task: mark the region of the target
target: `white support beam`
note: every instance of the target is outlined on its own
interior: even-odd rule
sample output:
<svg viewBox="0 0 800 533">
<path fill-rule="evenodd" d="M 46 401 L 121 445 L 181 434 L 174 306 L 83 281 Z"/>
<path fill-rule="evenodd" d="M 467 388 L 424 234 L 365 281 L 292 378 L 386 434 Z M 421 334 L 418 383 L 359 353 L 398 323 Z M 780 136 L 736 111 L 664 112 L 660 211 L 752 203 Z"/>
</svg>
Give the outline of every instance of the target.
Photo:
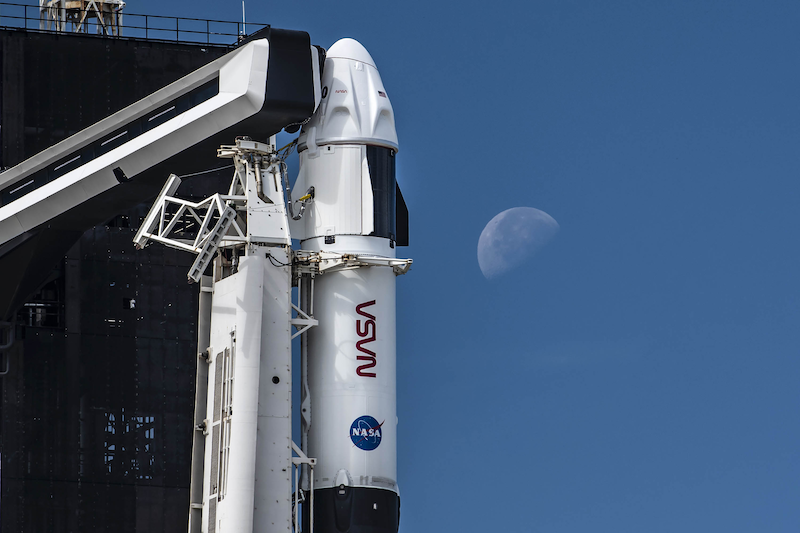
<svg viewBox="0 0 800 533">
<path fill-rule="evenodd" d="M 316 252 L 301 250 L 295 252 L 295 256 L 298 261 L 299 272 L 320 273 L 330 272 L 360 267 L 391 267 L 396 275 L 403 275 L 409 271 L 413 262 L 413 259 L 399 259 L 363 254 L 344 254 L 332 252 Z"/>
<path fill-rule="evenodd" d="M 290 320 L 290 323 L 298 329 L 291 337 L 293 339 L 301 335 L 312 327 L 319 325 L 318 321 L 310 316 L 293 303 L 291 304 L 292 309 L 297 312 L 297 317 Z"/>
</svg>

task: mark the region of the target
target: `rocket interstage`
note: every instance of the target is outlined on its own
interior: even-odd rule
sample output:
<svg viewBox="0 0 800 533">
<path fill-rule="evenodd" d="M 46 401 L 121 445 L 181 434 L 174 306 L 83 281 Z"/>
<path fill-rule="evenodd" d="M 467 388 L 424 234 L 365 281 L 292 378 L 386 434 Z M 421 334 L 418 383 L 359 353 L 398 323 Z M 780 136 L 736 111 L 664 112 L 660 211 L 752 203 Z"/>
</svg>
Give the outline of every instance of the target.
<svg viewBox="0 0 800 533">
<path fill-rule="evenodd" d="M 396 350 L 396 270 L 371 265 L 327 271 L 313 278 L 313 314 L 319 325 L 308 330 L 304 352 L 307 358 L 303 406 L 310 406 L 310 414 L 302 416 L 307 455 L 318 460 L 314 469 L 314 530 L 321 533 L 397 533 L 399 521 L 399 491 L 397 481 Z M 292 237 L 300 240 L 304 253 L 320 252 L 370 258 L 389 264 L 396 256 L 396 246 L 408 244 L 407 211 L 395 180 L 395 156 L 398 146 L 392 107 L 372 57 L 356 40 L 342 39 L 328 50 L 322 80 L 321 103 L 311 120 L 303 128 L 298 142 L 300 169 L 294 189 L 296 197 L 314 186 L 314 199 L 302 219 L 290 223 Z"/>
</svg>

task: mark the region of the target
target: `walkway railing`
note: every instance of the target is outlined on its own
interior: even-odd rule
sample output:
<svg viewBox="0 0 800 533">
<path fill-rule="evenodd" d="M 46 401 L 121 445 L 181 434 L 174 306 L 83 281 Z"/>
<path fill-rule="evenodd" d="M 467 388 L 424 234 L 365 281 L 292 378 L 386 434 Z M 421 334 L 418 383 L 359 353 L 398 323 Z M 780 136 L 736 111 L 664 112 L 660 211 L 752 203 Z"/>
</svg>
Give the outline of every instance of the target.
<svg viewBox="0 0 800 533">
<path fill-rule="evenodd" d="M 77 12 L 81 17 L 65 17 L 66 23 L 64 30 L 58 30 L 56 25 L 47 21 L 41 13 L 39 5 L 29 5 L 14 3 L 0 2 L 0 26 L 53 33 L 75 33 L 78 27 L 81 34 L 95 34 L 106 35 L 112 38 L 129 38 L 204 44 L 233 45 L 245 37 L 245 29 L 252 33 L 270 25 L 264 23 L 221 21 L 217 20 L 137 14 L 125 12 L 120 17 L 121 21 L 119 35 L 112 34 L 96 16 L 93 10 L 70 9 L 66 12 Z"/>
</svg>

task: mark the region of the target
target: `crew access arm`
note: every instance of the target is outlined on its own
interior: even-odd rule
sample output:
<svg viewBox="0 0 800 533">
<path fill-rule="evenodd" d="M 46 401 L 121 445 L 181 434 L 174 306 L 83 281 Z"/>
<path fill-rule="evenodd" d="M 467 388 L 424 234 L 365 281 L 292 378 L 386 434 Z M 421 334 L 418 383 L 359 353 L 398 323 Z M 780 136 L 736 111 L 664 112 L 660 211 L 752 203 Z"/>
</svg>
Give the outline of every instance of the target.
<svg viewBox="0 0 800 533">
<path fill-rule="evenodd" d="M 308 33 L 267 28 L 252 36 L 235 50 L 158 91 L 13 167 L 0 175 L 0 318 L 8 319 L 40 285 L 57 262 L 86 230 L 155 196 L 172 169 L 188 173 L 205 169 L 196 168 L 196 161 L 237 136 L 265 139 L 289 126 L 302 124 L 312 115 L 321 98 L 320 81 L 325 52 L 310 44 Z"/>
</svg>

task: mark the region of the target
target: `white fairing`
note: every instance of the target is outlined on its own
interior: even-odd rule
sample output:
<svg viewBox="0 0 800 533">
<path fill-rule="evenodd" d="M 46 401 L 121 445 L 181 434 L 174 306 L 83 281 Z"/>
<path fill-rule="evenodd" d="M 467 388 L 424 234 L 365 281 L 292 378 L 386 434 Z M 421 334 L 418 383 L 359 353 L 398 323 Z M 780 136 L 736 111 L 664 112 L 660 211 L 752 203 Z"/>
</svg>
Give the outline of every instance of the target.
<svg viewBox="0 0 800 533">
<path fill-rule="evenodd" d="M 320 324 L 309 332 L 309 382 L 313 420 L 309 432 L 309 453 L 319 461 L 314 471 L 315 484 L 319 489 L 341 485 L 387 489 L 397 492 L 396 452 L 397 442 L 396 423 L 396 317 L 395 274 L 390 268 L 370 267 L 326 273 L 316 278 L 314 313 Z M 386 239 L 365 237 L 347 238 L 339 237 L 336 245 L 323 246 L 328 251 L 347 251 L 394 257 Z M 319 249 L 320 239 L 303 243 L 310 249 Z M 368 421 L 369 416 L 379 425 Z M 354 425 L 358 434 L 353 434 Z"/>
<path fill-rule="evenodd" d="M 322 80 L 322 98 L 320 106 L 310 122 L 304 127 L 299 139 L 300 150 L 308 149 L 313 156 L 317 148 L 329 144 L 367 144 L 386 147 L 397 150 L 398 146 L 393 109 L 373 59 L 363 46 L 353 39 L 342 39 L 328 49 Z"/>
</svg>

